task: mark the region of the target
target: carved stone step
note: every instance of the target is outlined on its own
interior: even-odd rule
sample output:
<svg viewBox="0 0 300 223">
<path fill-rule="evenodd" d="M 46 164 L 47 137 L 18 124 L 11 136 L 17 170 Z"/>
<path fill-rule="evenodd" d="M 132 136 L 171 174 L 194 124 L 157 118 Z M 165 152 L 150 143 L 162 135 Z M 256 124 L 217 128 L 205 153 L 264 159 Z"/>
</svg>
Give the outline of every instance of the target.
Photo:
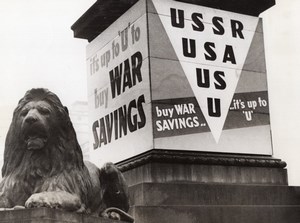
<svg viewBox="0 0 300 223">
<path fill-rule="evenodd" d="M 31 209 L 26 209 L 6 211 L 0 211 L 0 223 L 122 223 L 122 221 L 118 221 L 107 219 L 96 217 L 80 214 L 62 211 L 60 210 L 45 208 L 35 208 Z"/>
<path fill-rule="evenodd" d="M 220 184 L 207 184 L 180 182 L 175 182 L 171 183 L 142 183 L 129 188 L 131 204 L 147 206 L 183 205 L 300 205 L 300 187 L 279 186 L 253 185 Z"/>
<path fill-rule="evenodd" d="M 198 206 L 177 206 L 136 206 L 131 209 L 136 217 L 136 223 L 172 223 L 176 222 L 181 223 L 249 223 L 295 223 L 300 222 L 300 206 L 278 206 L 274 205 L 266 206 L 211 206 L 206 205 Z"/>
</svg>

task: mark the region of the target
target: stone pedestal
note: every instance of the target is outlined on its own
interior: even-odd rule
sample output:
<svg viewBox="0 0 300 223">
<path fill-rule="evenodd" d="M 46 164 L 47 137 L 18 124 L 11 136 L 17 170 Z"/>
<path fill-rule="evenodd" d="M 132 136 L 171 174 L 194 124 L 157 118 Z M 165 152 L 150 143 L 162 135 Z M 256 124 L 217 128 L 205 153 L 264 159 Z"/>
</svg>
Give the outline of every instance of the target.
<svg viewBox="0 0 300 223">
<path fill-rule="evenodd" d="M 10 211 L 0 211 L 0 223 L 114 223 L 118 222 L 119 223 L 123 222 L 113 220 L 96 217 L 85 215 L 58 210 L 46 208 L 35 208 L 33 209 L 12 210 Z"/>
<path fill-rule="evenodd" d="M 188 223 L 251 223 L 255 222 L 266 223 L 294 223 L 300 221 L 300 188 L 288 186 L 285 163 L 279 159 L 267 157 L 198 153 L 194 152 L 184 152 L 160 150 L 154 150 L 117 164 L 123 171 L 129 186 L 129 190 L 131 205 L 131 213 L 137 222 L 150 223 L 162 222 L 167 223 L 179 222 Z"/>
<path fill-rule="evenodd" d="M 131 202 L 131 212 L 137 223 L 200 223 L 293 223 L 300 222 L 300 189 L 296 187 L 289 187 L 285 162 L 272 157 L 272 145 L 271 141 L 266 69 L 264 53 L 262 21 L 257 16 L 262 12 L 275 4 L 275 0 L 183 0 L 179 1 L 155 0 L 120 0 L 104 1 L 98 0 L 72 27 L 75 37 L 86 39 L 91 42 L 87 47 L 88 92 L 90 112 L 90 133 L 93 143 L 93 161 L 100 163 L 101 159 L 115 162 L 123 172 L 128 183 Z M 221 110 L 221 102 L 227 105 Z"/>
<path fill-rule="evenodd" d="M 180 182 L 203 183 L 209 183 L 242 184 L 269 185 L 288 185 L 287 170 L 285 169 L 286 165 L 284 161 L 266 156 L 253 156 L 220 154 L 197 152 L 162 150 L 155 149 L 118 163 L 119 168 L 122 170 L 129 186 L 133 186 L 142 183 L 159 183 Z"/>
</svg>

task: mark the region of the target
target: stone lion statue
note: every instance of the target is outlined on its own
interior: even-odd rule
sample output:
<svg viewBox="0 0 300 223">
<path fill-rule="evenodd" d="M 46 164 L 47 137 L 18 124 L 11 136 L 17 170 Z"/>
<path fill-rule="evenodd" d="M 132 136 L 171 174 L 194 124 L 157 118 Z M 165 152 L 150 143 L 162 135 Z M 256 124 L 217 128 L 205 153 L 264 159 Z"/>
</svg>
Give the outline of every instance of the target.
<svg viewBox="0 0 300 223">
<path fill-rule="evenodd" d="M 42 88 L 38 88 L 27 91 L 25 95 L 19 102 L 17 107 L 14 111 L 12 122 L 6 138 L 4 156 L 4 163 L 2 169 L 2 181 L 0 184 L 0 207 L 5 209 L 23 206 L 27 208 L 40 207 L 56 208 L 83 213 L 88 213 L 123 220 L 134 221 L 127 213 L 129 207 L 127 185 L 120 171 L 111 163 L 107 163 L 100 169 L 91 163 L 83 161 L 82 151 L 78 143 L 74 129 L 69 116 L 67 108 L 63 106 L 59 99 L 54 93 Z"/>
</svg>

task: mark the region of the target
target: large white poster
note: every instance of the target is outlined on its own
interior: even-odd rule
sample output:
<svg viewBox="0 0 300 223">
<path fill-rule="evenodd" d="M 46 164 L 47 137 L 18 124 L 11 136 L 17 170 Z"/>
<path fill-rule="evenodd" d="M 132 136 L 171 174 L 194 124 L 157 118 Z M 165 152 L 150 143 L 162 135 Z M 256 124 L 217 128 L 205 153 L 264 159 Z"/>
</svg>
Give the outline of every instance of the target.
<svg viewBox="0 0 300 223">
<path fill-rule="evenodd" d="M 244 16 L 198 6 L 191 7 L 191 5 L 177 2 L 153 0 L 154 5 L 184 71 L 203 114 L 213 135 L 216 142 L 218 142 L 221 134 L 238 81 L 256 29 L 258 21 L 257 17 Z"/>
<path fill-rule="evenodd" d="M 268 156 L 272 154 L 268 95 L 263 37 L 262 23 L 260 18 L 169 0 L 164 1 L 152 0 L 149 4 L 150 48 L 152 101 L 153 105 L 154 146 L 158 148 L 181 150 L 190 150 L 229 153 L 264 154 Z"/>
<path fill-rule="evenodd" d="M 88 67 L 88 90 L 90 119 L 89 130 L 92 148 L 92 160 L 97 163 L 101 163 L 105 160 L 109 160 L 115 162 L 125 159 L 151 148 L 152 143 L 151 136 L 151 121 L 149 71 L 148 53 L 147 42 L 146 13 L 137 18 L 129 13 L 128 15 L 124 15 L 121 24 L 113 25 L 90 44 L 88 48 L 87 69 Z"/>
</svg>

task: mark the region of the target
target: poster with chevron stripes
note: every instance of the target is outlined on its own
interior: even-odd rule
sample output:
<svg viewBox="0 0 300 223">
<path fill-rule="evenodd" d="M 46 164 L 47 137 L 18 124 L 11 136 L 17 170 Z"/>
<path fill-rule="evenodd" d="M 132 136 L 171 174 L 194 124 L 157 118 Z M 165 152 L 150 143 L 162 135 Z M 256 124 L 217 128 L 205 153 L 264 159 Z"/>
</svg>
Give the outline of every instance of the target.
<svg viewBox="0 0 300 223">
<path fill-rule="evenodd" d="M 169 0 L 164 1 L 153 0 L 148 4 L 149 16 L 149 37 L 151 73 L 152 103 L 154 144 L 155 148 L 190 150 L 197 150 L 215 152 L 272 155 L 270 127 L 269 106 L 263 36 L 262 22 L 260 18 Z"/>
</svg>

